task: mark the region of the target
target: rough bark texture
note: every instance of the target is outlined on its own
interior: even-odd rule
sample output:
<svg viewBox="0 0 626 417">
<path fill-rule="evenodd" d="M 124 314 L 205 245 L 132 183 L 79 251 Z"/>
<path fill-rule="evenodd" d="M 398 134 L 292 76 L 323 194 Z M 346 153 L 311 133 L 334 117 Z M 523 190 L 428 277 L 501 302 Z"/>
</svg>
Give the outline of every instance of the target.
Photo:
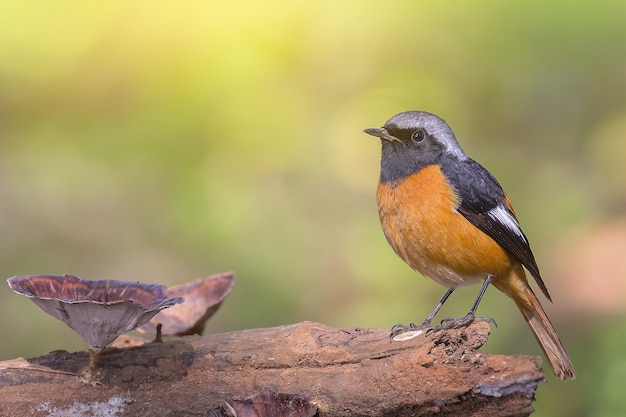
<svg viewBox="0 0 626 417">
<path fill-rule="evenodd" d="M 489 335 L 489 324 L 475 321 L 470 327 L 419 335 L 411 340 L 389 343 L 387 329 L 334 329 L 318 323 L 304 322 L 275 328 L 256 329 L 206 336 L 187 336 L 160 343 L 149 343 L 139 347 L 107 349 L 100 358 L 102 381 L 97 384 L 84 382 L 77 376 L 88 364 L 88 352 L 71 353 L 56 351 L 41 357 L 0 362 L 0 416 L 78 416 L 89 415 L 134 416 L 206 416 L 209 411 L 223 406 L 226 399 L 240 400 L 263 391 L 305 395 L 318 407 L 318 416 L 420 416 L 424 415 L 485 416 L 525 416 L 534 411 L 531 404 L 537 385 L 544 380 L 537 357 L 493 355 L 478 351 Z"/>
</svg>

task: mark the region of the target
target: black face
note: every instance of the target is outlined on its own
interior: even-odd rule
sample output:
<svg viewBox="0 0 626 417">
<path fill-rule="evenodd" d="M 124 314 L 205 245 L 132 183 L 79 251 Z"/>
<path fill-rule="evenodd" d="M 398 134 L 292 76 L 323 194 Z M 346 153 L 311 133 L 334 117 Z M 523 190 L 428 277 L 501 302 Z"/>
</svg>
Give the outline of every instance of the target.
<svg viewBox="0 0 626 417">
<path fill-rule="evenodd" d="M 435 164 L 444 152 L 444 146 L 432 135 L 424 127 L 406 128 L 399 129 L 395 126 L 391 125 L 387 125 L 385 129 L 390 135 L 398 140 L 391 140 L 382 138 L 381 173 L 381 179 L 383 182 L 390 181 L 405 177 L 420 170 L 426 166 Z"/>
<path fill-rule="evenodd" d="M 382 143 L 381 174 L 381 182 L 393 181 L 405 177 L 420 170 L 426 166 L 436 164 L 445 153 L 447 148 L 451 155 L 462 156 L 463 154 L 449 126 L 439 117 L 430 113 L 417 111 L 407 111 L 399 114 L 388 120 L 383 128 L 375 129 L 365 129 L 366 133 L 380 138 Z"/>
<path fill-rule="evenodd" d="M 383 129 L 388 133 L 388 137 L 381 137 L 381 139 L 387 139 L 387 141 L 398 143 L 401 142 L 406 147 L 421 147 L 425 146 L 429 142 L 437 141 L 426 128 L 420 126 L 412 127 L 399 127 L 388 122 Z M 388 140 L 391 138 L 395 138 L 397 140 Z"/>
</svg>

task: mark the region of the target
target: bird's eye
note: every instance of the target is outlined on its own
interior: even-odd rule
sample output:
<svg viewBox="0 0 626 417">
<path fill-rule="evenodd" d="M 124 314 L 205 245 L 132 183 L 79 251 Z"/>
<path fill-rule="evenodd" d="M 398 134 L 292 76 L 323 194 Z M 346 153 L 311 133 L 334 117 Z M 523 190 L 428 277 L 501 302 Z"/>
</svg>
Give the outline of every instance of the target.
<svg viewBox="0 0 626 417">
<path fill-rule="evenodd" d="M 415 131 L 414 131 L 411 136 L 411 140 L 416 143 L 423 141 L 426 135 L 424 130 L 420 129 Z"/>
</svg>

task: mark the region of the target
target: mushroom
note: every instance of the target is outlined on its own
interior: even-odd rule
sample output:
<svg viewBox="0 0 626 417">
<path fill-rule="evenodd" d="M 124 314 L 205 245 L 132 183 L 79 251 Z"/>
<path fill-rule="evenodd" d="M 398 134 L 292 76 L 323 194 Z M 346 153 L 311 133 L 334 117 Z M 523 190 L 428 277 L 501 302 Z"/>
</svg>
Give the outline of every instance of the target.
<svg viewBox="0 0 626 417">
<path fill-rule="evenodd" d="M 146 323 L 161 310 L 183 302 L 182 297 L 168 297 L 167 288 L 161 285 L 113 280 L 85 280 L 72 275 L 28 275 L 12 277 L 7 281 L 12 290 L 21 295 L 28 297 L 45 312 L 62 321 L 82 338 L 88 346 L 90 354 L 89 368 L 84 371 L 83 375 L 89 382 L 98 377 L 97 361 L 100 354 L 116 337 Z"/>
<path fill-rule="evenodd" d="M 234 275 L 231 271 L 225 273 L 217 274 L 185 284 L 169 287 L 167 293 L 169 297 L 184 297 L 185 302 L 181 304 L 160 312 L 144 325 L 138 328 L 139 332 L 150 333 L 157 333 L 157 340 L 161 334 L 166 335 L 181 335 L 202 334 L 207 321 L 219 308 L 234 286 Z M 157 330 L 158 323 L 162 325 L 160 334 Z"/>
</svg>

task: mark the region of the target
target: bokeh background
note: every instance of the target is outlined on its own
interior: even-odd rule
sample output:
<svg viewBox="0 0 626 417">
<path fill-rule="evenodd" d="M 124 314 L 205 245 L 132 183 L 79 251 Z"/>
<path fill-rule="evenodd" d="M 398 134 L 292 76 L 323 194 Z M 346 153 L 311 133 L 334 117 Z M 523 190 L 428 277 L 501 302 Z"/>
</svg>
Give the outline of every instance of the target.
<svg viewBox="0 0 626 417">
<path fill-rule="evenodd" d="M 313 320 L 337 327 L 389 327 L 396 322 L 421 321 L 445 290 L 411 271 L 389 249 L 379 227 L 374 196 L 381 145 L 361 129 L 381 126 L 388 117 L 408 109 L 429 110 L 447 119 L 466 151 L 496 174 L 514 202 L 555 302 L 546 306 L 574 361 L 578 379 L 564 383 L 549 376 L 537 394 L 537 416 L 623 416 L 626 363 L 626 5 L 623 1 L 587 2 L 405 1 L 198 1 L 166 2 L 113 0 L 106 2 L 24 0 L 0 3 L 0 268 L 4 276 L 40 273 L 70 273 L 90 279 L 111 278 L 174 285 L 222 271 L 236 271 L 236 288 L 206 329 L 211 333 Z M 84 344 L 70 330 L 0 284 L 0 359 L 41 355 L 55 349 L 84 350 Z M 493 353 L 542 354 L 512 302 L 490 289 L 478 313 L 496 318 L 499 324 L 484 349 Z M 441 316 L 463 316 L 475 297 L 478 287 L 456 292 Z"/>
</svg>

